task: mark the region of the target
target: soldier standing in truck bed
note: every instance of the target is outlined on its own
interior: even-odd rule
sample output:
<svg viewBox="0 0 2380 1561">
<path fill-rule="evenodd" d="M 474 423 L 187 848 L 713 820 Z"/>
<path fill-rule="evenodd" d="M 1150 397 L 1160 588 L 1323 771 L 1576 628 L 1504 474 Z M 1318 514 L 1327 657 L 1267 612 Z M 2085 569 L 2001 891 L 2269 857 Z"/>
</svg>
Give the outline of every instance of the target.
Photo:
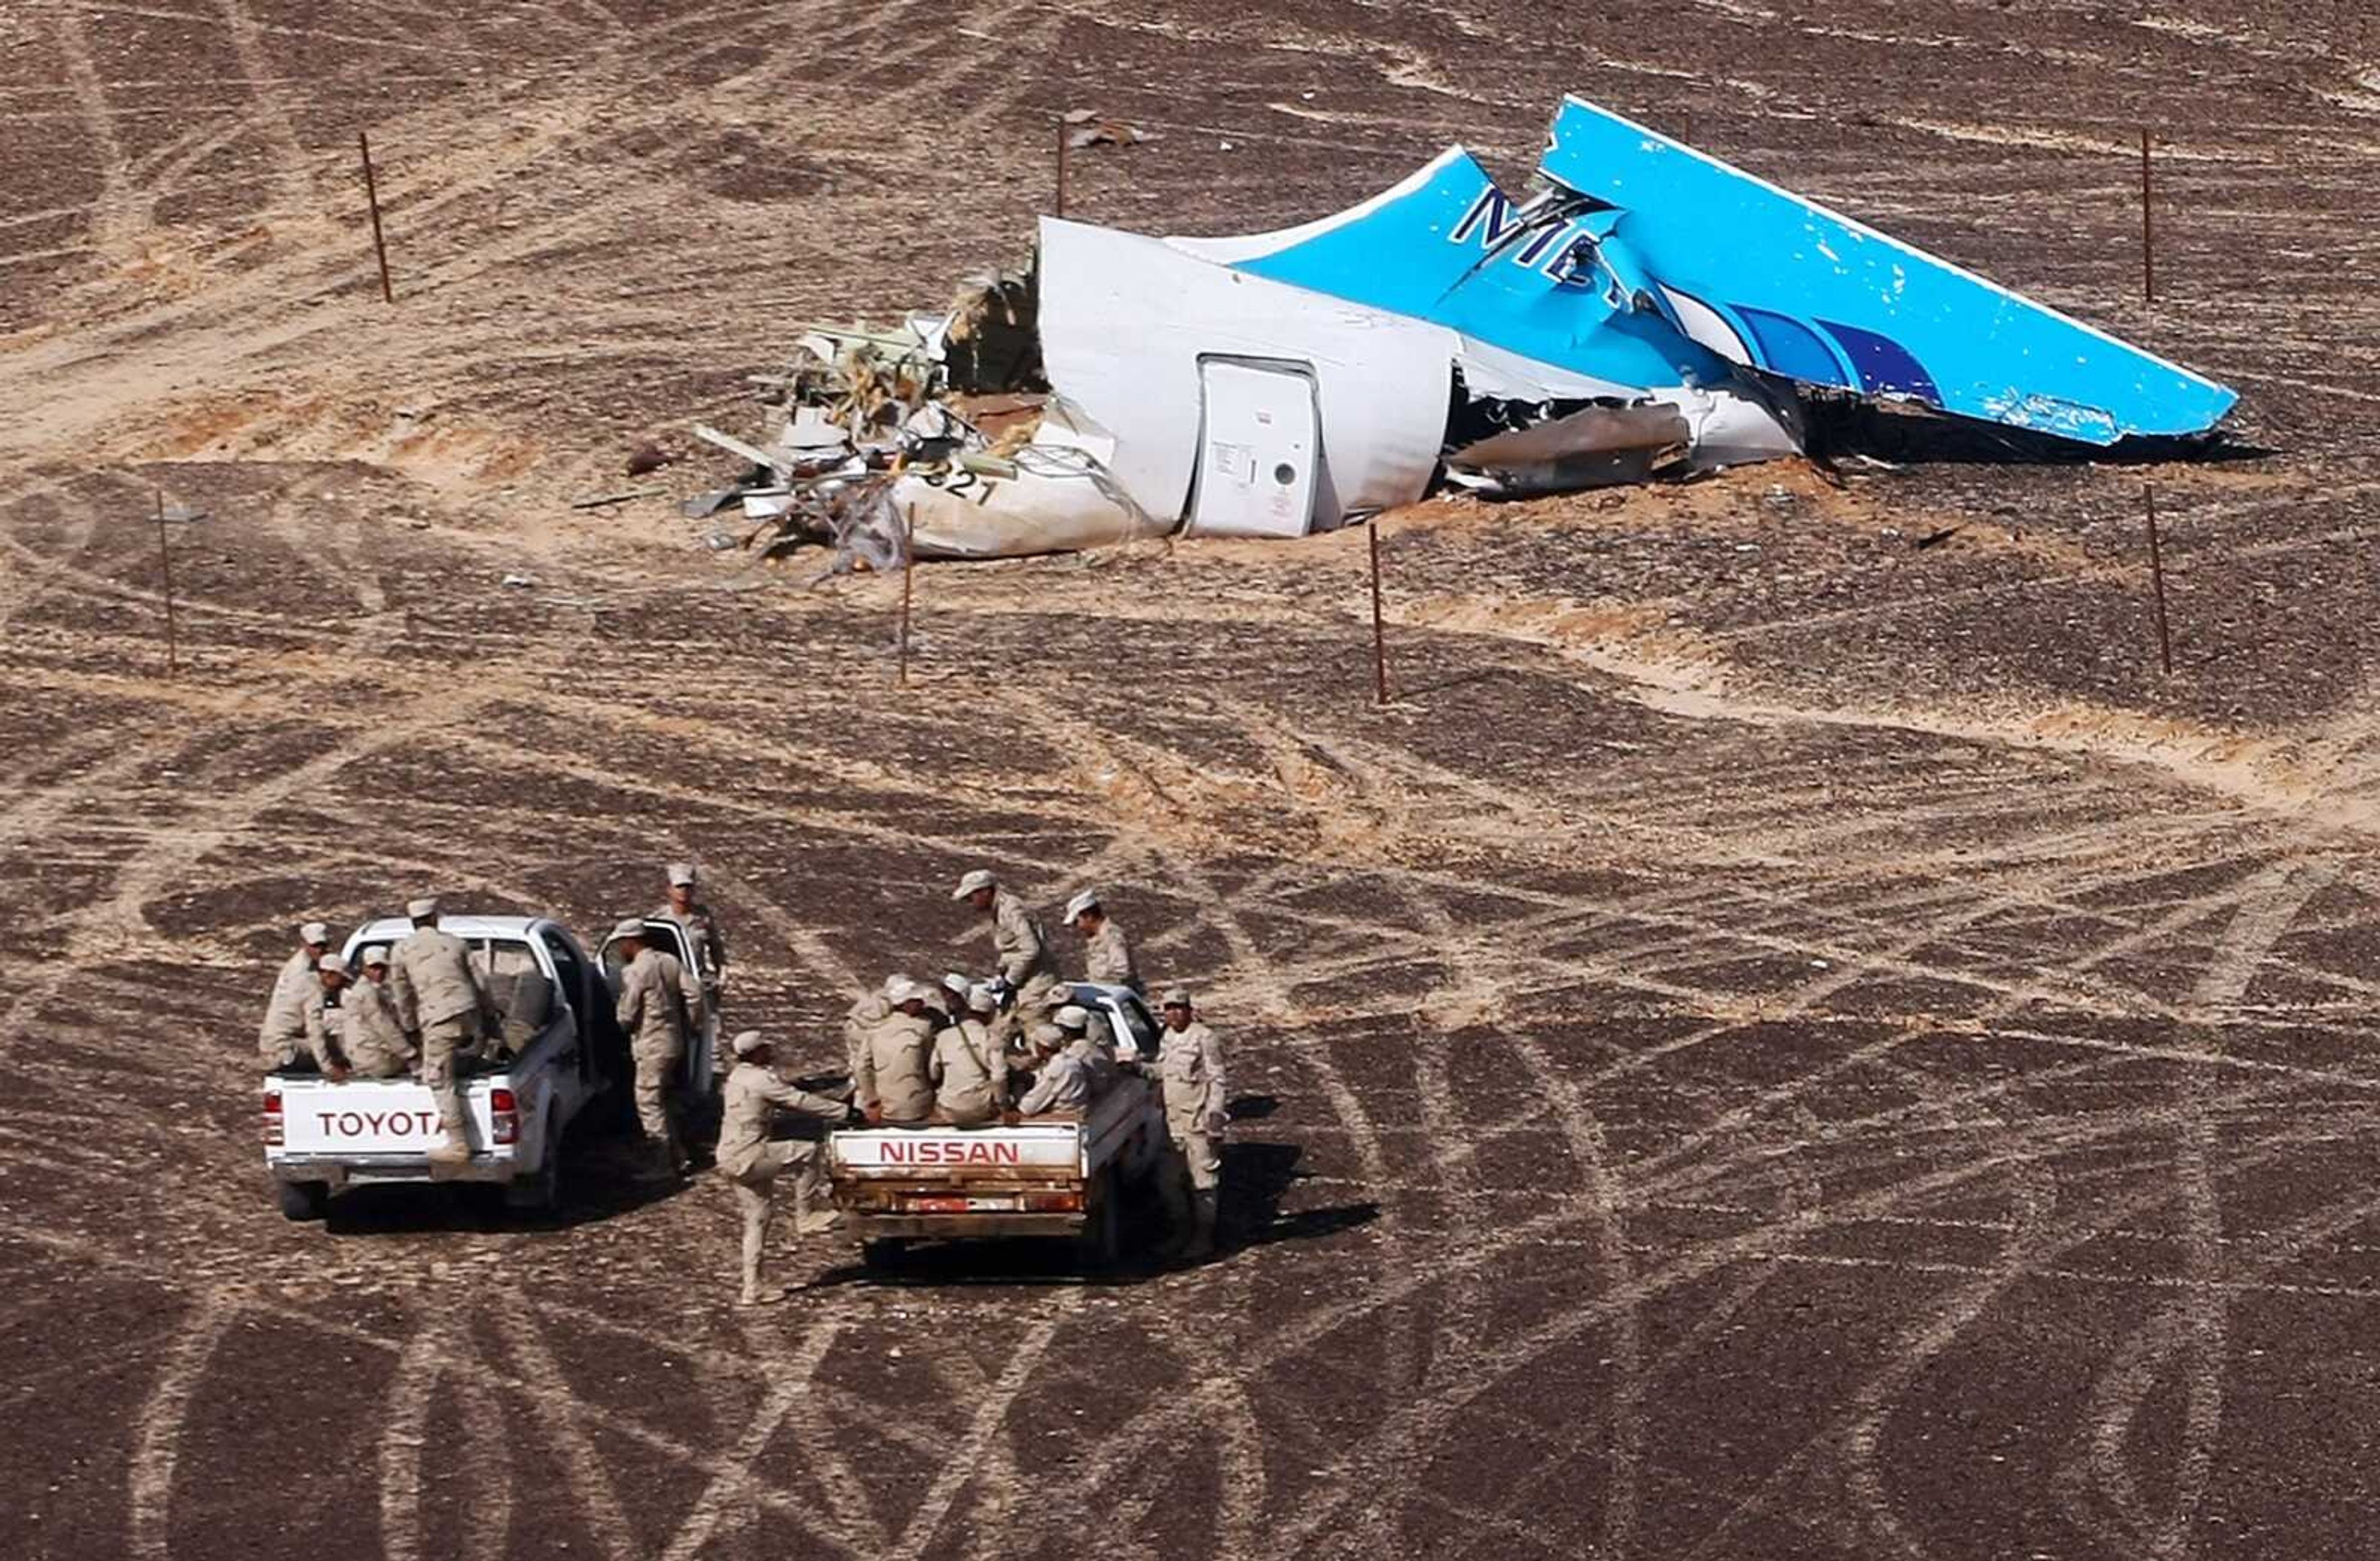
<svg viewBox="0 0 2380 1561">
<path fill-rule="evenodd" d="M 1146 993 L 1130 945 L 1121 926 L 1107 912 L 1096 890 L 1086 890 L 1076 895 L 1066 906 L 1063 921 L 1076 929 L 1086 940 L 1087 980 L 1096 983 L 1123 985 L 1144 996 Z"/>
<path fill-rule="evenodd" d="M 439 929 L 440 903 L 434 896 L 409 901 L 407 912 L 414 929 L 390 951 L 390 985 L 396 1010 L 407 1030 L 419 1036 L 421 1078 L 434 1098 L 442 1123 L 442 1139 L 427 1154 L 433 1165 L 461 1164 L 470 1157 L 467 1118 L 456 1081 L 457 1056 L 488 1036 L 500 1034 L 500 1017 L 463 940 Z"/>
<path fill-rule="evenodd" d="M 965 873 L 953 892 L 953 899 L 965 900 L 991 918 L 998 977 L 1007 984 L 1019 1008 L 1034 1003 L 1061 979 L 1047 933 L 1015 896 L 1003 887 L 989 870 L 978 869 Z"/>
</svg>

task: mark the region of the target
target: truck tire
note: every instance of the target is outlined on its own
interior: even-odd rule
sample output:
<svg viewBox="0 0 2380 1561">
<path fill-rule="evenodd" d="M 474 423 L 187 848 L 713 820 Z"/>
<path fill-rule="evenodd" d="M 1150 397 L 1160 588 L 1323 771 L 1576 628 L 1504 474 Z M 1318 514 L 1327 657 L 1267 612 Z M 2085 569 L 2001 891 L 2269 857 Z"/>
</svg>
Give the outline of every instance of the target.
<svg viewBox="0 0 2380 1561">
<path fill-rule="evenodd" d="M 275 1184 L 279 1207 L 285 1218 L 293 1222 L 308 1222 L 323 1219 L 327 1214 L 330 1193 L 327 1183 L 282 1181 Z"/>
<path fill-rule="evenodd" d="M 563 1146 L 548 1116 L 543 1131 L 541 1162 L 536 1174 L 527 1178 L 516 1178 L 504 1186 L 504 1200 L 508 1209 L 544 1213 L 554 1212 L 561 1202 Z"/>
<path fill-rule="evenodd" d="M 894 1266 L 906 1252 L 910 1242 L 901 1238 L 878 1238 L 865 1240 L 859 1245 L 862 1266 L 870 1272 L 881 1273 Z"/>
</svg>

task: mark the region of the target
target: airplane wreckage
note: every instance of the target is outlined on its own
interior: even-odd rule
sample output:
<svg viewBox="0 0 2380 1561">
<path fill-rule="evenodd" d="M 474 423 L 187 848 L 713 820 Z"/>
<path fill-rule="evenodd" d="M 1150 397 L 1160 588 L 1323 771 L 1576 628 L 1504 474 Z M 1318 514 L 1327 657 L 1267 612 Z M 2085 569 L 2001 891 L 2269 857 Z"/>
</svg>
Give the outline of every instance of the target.
<svg viewBox="0 0 2380 1561">
<path fill-rule="evenodd" d="M 1459 145 L 1355 208 L 1287 230 L 1233 238 L 1158 238 L 1044 218 L 1033 273 L 980 280 L 948 316 L 917 315 L 896 332 L 812 330 L 787 375 L 756 377 L 782 395 L 782 433 L 767 449 L 705 427 L 698 433 L 754 463 L 745 482 L 688 502 L 693 517 L 735 503 L 759 525 L 746 543 L 828 543 L 842 567 L 899 568 L 908 557 L 993 558 L 1074 550 L 1167 534 L 1294 537 L 1420 499 L 1439 482 L 1502 496 L 1638 482 L 1804 454 L 1815 421 L 1847 405 L 1985 433 L 2043 453 L 2125 445 L 2182 453 L 2211 441 L 2234 392 L 1575 96 L 1556 114 L 1534 195 L 1514 200 Z"/>
</svg>

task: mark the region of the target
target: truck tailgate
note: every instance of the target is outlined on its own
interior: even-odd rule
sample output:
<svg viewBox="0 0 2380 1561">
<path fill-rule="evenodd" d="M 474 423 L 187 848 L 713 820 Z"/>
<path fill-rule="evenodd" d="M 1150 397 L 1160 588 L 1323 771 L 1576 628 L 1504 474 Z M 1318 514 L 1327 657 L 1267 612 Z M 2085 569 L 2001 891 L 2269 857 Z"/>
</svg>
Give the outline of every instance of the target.
<svg viewBox="0 0 2380 1561">
<path fill-rule="evenodd" d="M 440 1117 L 429 1089 L 415 1079 L 356 1080 L 335 1083 L 322 1079 L 287 1079 L 281 1081 L 283 1136 L 279 1155 L 291 1158 L 425 1155 L 440 1138 Z M 465 1107 L 473 1119 L 475 1144 L 492 1141 L 489 1080 L 471 1079 L 464 1090 Z"/>
<path fill-rule="evenodd" d="M 1084 1138 L 1076 1123 L 1066 1121 L 978 1128 L 887 1128 L 838 1130 L 829 1137 L 829 1161 L 834 1176 L 860 1180 L 959 1180 L 1019 1174 L 1037 1179 L 1081 1174 Z"/>
</svg>

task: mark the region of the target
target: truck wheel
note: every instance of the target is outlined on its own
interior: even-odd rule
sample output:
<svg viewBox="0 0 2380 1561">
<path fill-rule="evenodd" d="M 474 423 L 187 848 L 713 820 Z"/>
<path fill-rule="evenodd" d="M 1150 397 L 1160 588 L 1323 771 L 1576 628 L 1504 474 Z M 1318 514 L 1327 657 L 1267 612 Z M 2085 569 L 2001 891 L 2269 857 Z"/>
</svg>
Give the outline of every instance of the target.
<svg viewBox="0 0 2380 1561">
<path fill-rule="evenodd" d="M 906 1239 L 898 1238 L 880 1238 L 864 1240 L 859 1247 L 862 1265 L 868 1271 L 880 1273 L 891 1269 L 905 1253 L 909 1243 Z"/>
<path fill-rule="evenodd" d="M 541 1163 L 536 1174 L 527 1178 L 516 1178 L 504 1186 L 505 1206 L 517 1211 L 550 1213 L 560 1207 L 563 1146 L 554 1133 L 549 1117 L 543 1135 Z"/>
<path fill-rule="evenodd" d="M 330 1194 L 328 1185 L 322 1182 L 284 1182 L 275 1184 L 279 1206 L 285 1218 L 293 1222 L 310 1222 L 326 1217 Z"/>
</svg>

